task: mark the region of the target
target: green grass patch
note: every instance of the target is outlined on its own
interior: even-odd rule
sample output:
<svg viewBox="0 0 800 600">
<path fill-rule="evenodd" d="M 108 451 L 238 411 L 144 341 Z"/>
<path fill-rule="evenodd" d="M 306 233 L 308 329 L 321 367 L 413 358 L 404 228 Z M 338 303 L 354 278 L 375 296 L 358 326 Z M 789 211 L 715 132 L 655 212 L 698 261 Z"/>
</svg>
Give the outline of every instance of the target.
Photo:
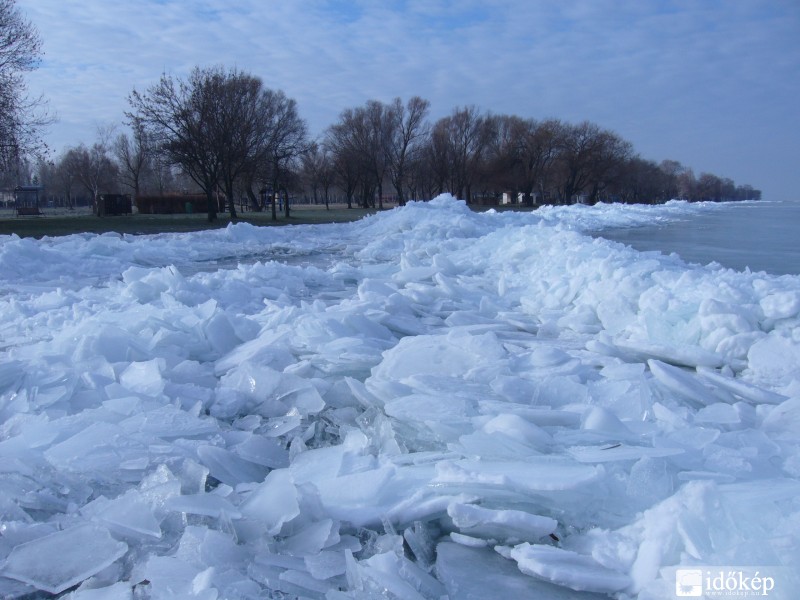
<svg viewBox="0 0 800 600">
<path fill-rule="evenodd" d="M 31 217 L 17 217 L 12 213 L 0 215 L 0 235 L 16 234 L 20 237 L 41 238 L 47 236 L 60 236 L 78 233 L 100 233 L 114 232 L 122 234 L 152 234 L 168 232 L 187 232 L 223 228 L 232 222 L 228 214 L 220 214 L 216 221 L 209 222 L 206 214 L 149 215 L 143 214 L 99 217 L 83 212 L 77 212 L 73 214 L 48 214 L 46 208 L 43 216 Z M 288 219 L 279 213 L 277 221 L 273 221 L 270 212 L 249 212 L 241 213 L 235 222 L 245 222 L 258 226 L 273 226 L 305 224 L 320 224 L 355 221 L 376 211 L 357 208 L 335 207 L 327 210 L 323 207 L 299 207 L 294 209 Z"/>
</svg>

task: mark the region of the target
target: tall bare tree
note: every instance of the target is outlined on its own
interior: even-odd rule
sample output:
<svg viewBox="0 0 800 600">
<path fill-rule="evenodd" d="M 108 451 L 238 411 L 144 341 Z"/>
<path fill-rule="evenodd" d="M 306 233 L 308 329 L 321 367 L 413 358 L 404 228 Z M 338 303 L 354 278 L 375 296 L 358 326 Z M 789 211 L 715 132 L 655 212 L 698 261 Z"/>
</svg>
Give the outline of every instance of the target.
<svg viewBox="0 0 800 600">
<path fill-rule="evenodd" d="M 217 220 L 217 201 L 215 195 L 222 176 L 223 149 L 218 145 L 219 133 L 215 130 L 216 116 L 223 111 L 224 96 L 223 91 L 227 75 L 221 67 L 203 68 L 196 67 L 185 81 L 163 74 L 158 83 L 141 93 L 134 89 L 129 96 L 129 103 L 134 111 L 126 114 L 129 119 L 138 119 L 147 129 L 159 149 L 174 164 L 179 165 L 207 195 L 208 221 Z"/>
<path fill-rule="evenodd" d="M 404 106 L 400 98 L 396 98 L 389 106 L 388 117 L 390 121 L 386 136 L 387 140 L 386 149 L 388 161 L 388 167 L 392 184 L 397 194 L 398 203 L 403 206 L 406 201 L 406 188 L 409 165 L 413 163 L 417 156 L 421 153 L 430 131 L 430 127 L 426 120 L 430 107 L 430 102 L 414 95 Z"/>
<path fill-rule="evenodd" d="M 36 29 L 30 21 L 26 20 L 16 6 L 15 0 L 0 0 L 0 169 L 8 169 L 12 163 L 27 154 L 42 150 L 44 146 L 39 137 L 40 129 L 51 122 L 43 98 L 32 98 L 28 96 L 23 73 L 34 70 L 38 65 L 41 52 L 41 40 Z"/>
<path fill-rule="evenodd" d="M 483 167 L 483 163 L 491 136 L 490 127 L 494 124 L 473 105 L 455 109 L 450 116 L 442 118 L 434 125 L 428 152 L 435 164 L 436 177 L 439 181 L 440 191 L 449 191 L 471 203 L 473 187 Z"/>
<path fill-rule="evenodd" d="M 152 165 L 153 151 L 149 137 L 143 123 L 139 119 L 133 118 L 130 124 L 133 136 L 129 137 L 126 133 L 120 133 L 114 141 L 112 150 L 120 166 L 120 177 L 123 183 L 133 191 L 134 197 L 139 196 L 143 177 L 147 169 Z"/>
<path fill-rule="evenodd" d="M 267 171 L 267 178 L 273 191 L 271 208 L 273 221 L 277 219 L 275 200 L 275 193 L 283 190 L 285 195 L 284 214 L 287 219 L 290 215 L 288 188 L 298 168 L 297 161 L 310 147 L 306 122 L 300 117 L 295 100 L 287 97 L 282 91 L 265 90 L 262 107 L 266 135 L 264 139 Z"/>
<path fill-rule="evenodd" d="M 331 157 L 330 153 L 324 145 L 314 142 L 306 153 L 301 157 L 301 172 L 303 181 L 307 188 L 311 190 L 313 203 L 317 204 L 319 199 L 321 193 L 327 210 L 329 208 L 329 194 L 334 178 Z"/>
<path fill-rule="evenodd" d="M 75 178 L 87 190 L 95 206 L 102 192 L 112 193 L 117 191 L 118 169 L 115 163 L 110 158 L 104 145 L 100 142 L 97 142 L 90 147 L 82 144 L 67 151 L 63 159 L 65 171 Z"/>
</svg>

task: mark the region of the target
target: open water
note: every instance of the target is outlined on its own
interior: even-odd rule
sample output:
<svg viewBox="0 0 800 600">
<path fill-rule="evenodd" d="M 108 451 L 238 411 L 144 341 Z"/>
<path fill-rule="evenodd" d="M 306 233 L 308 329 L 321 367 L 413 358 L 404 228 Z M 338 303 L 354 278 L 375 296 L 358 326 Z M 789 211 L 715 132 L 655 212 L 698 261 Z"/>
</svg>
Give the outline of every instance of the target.
<svg viewBox="0 0 800 600">
<path fill-rule="evenodd" d="M 762 201 L 758 202 L 727 203 L 714 210 L 664 224 L 631 228 L 611 228 L 602 230 L 597 234 L 607 239 L 620 242 L 642 251 L 659 251 L 667 254 L 676 253 L 686 262 L 704 264 L 715 262 L 723 266 L 737 270 L 764 271 L 774 275 L 800 274 L 800 202 L 780 201 Z"/>
</svg>

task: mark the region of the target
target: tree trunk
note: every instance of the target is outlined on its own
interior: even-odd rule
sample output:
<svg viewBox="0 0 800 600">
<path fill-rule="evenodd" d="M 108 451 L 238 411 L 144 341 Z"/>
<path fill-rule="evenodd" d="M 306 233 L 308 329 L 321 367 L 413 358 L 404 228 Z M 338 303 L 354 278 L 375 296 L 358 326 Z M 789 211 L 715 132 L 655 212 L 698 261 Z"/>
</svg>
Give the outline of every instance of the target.
<svg viewBox="0 0 800 600">
<path fill-rule="evenodd" d="M 217 200 L 213 191 L 211 187 L 209 187 L 206 192 L 208 209 L 207 218 L 209 222 L 216 221 L 217 217 Z"/>
</svg>

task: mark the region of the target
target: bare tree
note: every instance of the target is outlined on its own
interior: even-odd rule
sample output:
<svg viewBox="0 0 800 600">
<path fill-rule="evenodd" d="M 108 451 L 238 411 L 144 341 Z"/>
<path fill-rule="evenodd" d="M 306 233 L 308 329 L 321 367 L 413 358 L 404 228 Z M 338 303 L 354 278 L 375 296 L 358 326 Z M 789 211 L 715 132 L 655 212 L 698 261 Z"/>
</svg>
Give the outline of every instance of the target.
<svg viewBox="0 0 800 600">
<path fill-rule="evenodd" d="M 326 148 L 315 141 L 301 158 L 301 176 L 306 189 L 310 189 L 311 193 L 311 198 L 315 206 L 319 201 L 320 193 L 324 192 L 324 200 L 326 208 L 329 208 L 328 195 L 329 190 L 332 183 L 332 173 L 330 155 Z"/>
<path fill-rule="evenodd" d="M 267 145 L 270 132 L 268 121 L 269 115 L 270 92 L 263 89 L 263 85 L 260 79 L 236 70 L 232 70 L 226 74 L 226 80 L 219 90 L 223 97 L 218 111 L 213 115 L 216 139 L 221 155 L 221 182 L 227 198 L 231 219 L 237 218 L 234 200 L 234 185 L 246 172 L 255 170 L 259 161 L 267 159 Z"/>
<path fill-rule="evenodd" d="M 268 181 L 273 192 L 284 190 L 286 198 L 284 205 L 284 214 L 287 219 L 290 215 L 288 188 L 298 168 L 297 161 L 309 148 L 309 143 L 306 123 L 299 115 L 296 101 L 287 97 L 282 91 L 266 90 L 262 104 L 264 123 L 266 129 L 265 148 Z M 275 201 L 275 193 L 272 194 L 272 220 L 277 220 Z"/>
<path fill-rule="evenodd" d="M 697 181 L 697 189 L 696 193 L 699 200 L 712 201 L 720 201 L 722 198 L 722 180 L 717 176 L 711 173 L 703 172 L 700 175 Z"/>
<path fill-rule="evenodd" d="M 113 153 L 120 166 L 120 177 L 123 183 L 133 191 L 134 197 L 139 196 L 144 174 L 152 162 L 153 152 L 147 132 L 142 122 L 134 117 L 131 121 L 132 138 L 121 132 L 113 142 Z"/>
<path fill-rule="evenodd" d="M 392 120 L 386 133 L 387 141 L 386 149 L 391 180 L 397 194 L 398 203 L 403 206 L 406 201 L 405 189 L 407 184 L 408 166 L 413 163 L 417 156 L 421 153 L 430 131 L 430 126 L 425 120 L 429 112 L 430 102 L 414 95 L 404 106 L 400 98 L 396 98 L 390 106 L 388 117 Z"/>
<path fill-rule="evenodd" d="M 485 116 L 473 105 L 453 110 L 452 114 L 437 121 L 432 132 L 428 153 L 434 164 L 435 176 L 438 182 L 439 191 L 449 191 L 471 203 L 473 188 L 483 167 L 483 163 L 491 136 L 492 120 Z"/>
<path fill-rule="evenodd" d="M 328 128 L 323 142 L 331 157 L 331 165 L 335 180 L 344 193 L 348 208 L 352 208 L 355 192 L 361 180 L 364 176 L 359 154 L 355 146 L 350 130 L 345 121 L 345 112 L 337 123 Z"/>
<path fill-rule="evenodd" d="M 133 90 L 128 99 L 133 111 L 127 114 L 128 119 L 138 119 L 147 129 L 156 145 L 173 164 L 179 165 L 207 195 L 208 221 L 217 219 L 217 201 L 215 195 L 222 173 L 222 150 L 218 144 L 218 133 L 214 129 L 216 115 L 223 110 L 222 104 L 224 97 L 222 90 L 226 77 L 224 71 L 219 67 L 202 69 L 197 66 L 186 80 L 178 80 L 163 73 L 159 82 L 143 93 Z"/>
<path fill-rule="evenodd" d="M 115 192 L 117 187 L 118 168 L 108 155 L 105 147 L 100 141 L 89 147 L 82 144 L 67 151 L 63 160 L 65 171 L 85 188 L 91 197 L 92 202 L 96 204 L 102 192 Z"/>
<path fill-rule="evenodd" d="M 15 0 L 0 0 L 0 168 L 7 169 L 17 160 L 26 154 L 42 150 L 44 146 L 39 137 L 39 130 L 53 120 L 46 113 L 43 98 L 29 98 L 22 74 L 33 70 L 38 66 L 41 50 L 41 40 L 35 27 L 24 18 L 16 6 Z"/>
</svg>

